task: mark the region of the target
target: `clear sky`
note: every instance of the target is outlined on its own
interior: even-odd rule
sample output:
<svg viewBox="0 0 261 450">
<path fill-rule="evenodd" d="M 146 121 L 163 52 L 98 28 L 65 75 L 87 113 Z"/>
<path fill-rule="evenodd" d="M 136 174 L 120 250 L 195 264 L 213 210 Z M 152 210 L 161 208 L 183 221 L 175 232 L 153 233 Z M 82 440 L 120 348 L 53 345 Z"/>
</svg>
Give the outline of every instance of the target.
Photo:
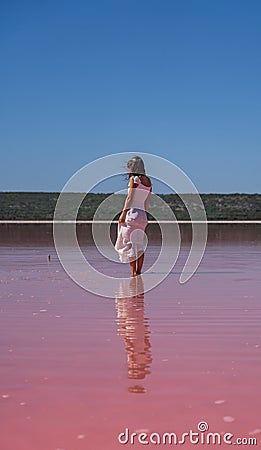
<svg viewBox="0 0 261 450">
<path fill-rule="evenodd" d="M 190 177 L 200 192 L 261 192 L 261 90 L 261 0 L 44 0 L 1 0 L 0 5 L 0 59 L 1 63 L 0 130 L 0 191 L 60 191 L 67 180 L 75 171 L 97 157 L 123 151 L 155 153 L 174 162 Z"/>
</svg>

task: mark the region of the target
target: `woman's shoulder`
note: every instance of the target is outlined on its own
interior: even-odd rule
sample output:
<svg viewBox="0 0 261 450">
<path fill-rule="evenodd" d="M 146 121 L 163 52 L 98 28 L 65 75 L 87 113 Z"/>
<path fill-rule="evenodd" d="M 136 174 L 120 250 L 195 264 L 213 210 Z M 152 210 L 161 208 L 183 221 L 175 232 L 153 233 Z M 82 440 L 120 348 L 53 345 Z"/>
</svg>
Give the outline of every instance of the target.
<svg viewBox="0 0 261 450">
<path fill-rule="evenodd" d="M 146 175 L 142 175 L 140 180 L 143 185 L 147 187 L 151 187 L 152 185 L 150 178 Z"/>
<path fill-rule="evenodd" d="M 129 187 L 135 188 L 136 187 L 140 185 L 142 185 L 151 189 L 152 185 L 150 178 L 146 175 L 139 175 L 141 176 L 136 175 L 132 175 L 129 180 Z"/>
<path fill-rule="evenodd" d="M 128 186 L 132 188 L 134 188 L 138 186 L 141 182 L 138 176 L 136 176 L 132 175 L 129 179 L 129 183 Z"/>
</svg>

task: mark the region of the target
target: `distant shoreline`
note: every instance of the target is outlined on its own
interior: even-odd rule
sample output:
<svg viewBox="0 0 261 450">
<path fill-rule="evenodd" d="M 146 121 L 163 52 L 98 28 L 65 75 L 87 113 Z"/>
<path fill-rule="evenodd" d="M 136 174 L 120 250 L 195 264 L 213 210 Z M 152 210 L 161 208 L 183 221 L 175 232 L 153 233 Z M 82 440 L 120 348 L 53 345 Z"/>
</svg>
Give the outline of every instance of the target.
<svg viewBox="0 0 261 450">
<path fill-rule="evenodd" d="M 62 221 L 46 220 L 0 220 L 0 225 L 9 224 L 40 224 L 40 225 L 57 223 L 66 224 L 76 223 L 77 225 L 98 223 L 99 224 L 107 224 L 105 223 L 115 224 L 119 222 L 117 220 L 109 221 L 79 220 L 74 221 L 66 220 Z M 194 223 L 201 224 L 199 223 L 218 224 L 261 224 L 261 220 L 210 220 L 204 221 L 178 220 L 176 221 L 156 221 L 159 223 L 169 223 L 169 224 L 173 223 L 186 224 Z M 149 220 L 148 223 L 150 224 L 154 224 L 156 220 Z"/>
<path fill-rule="evenodd" d="M 60 193 L 58 192 L 0 192 L 0 221 L 52 221 L 56 203 Z M 223 221 L 261 221 L 261 194 L 252 194 L 234 193 L 232 194 L 200 194 L 205 207 L 208 221 L 217 221 L 220 223 Z M 78 213 L 77 222 L 86 221 L 92 221 L 94 215 L 97 208 L 111 193 L 89 193 L 85 196 Z M 158 194 L 170 207 L 173 211 L 178 221 L 191 221 L 185 205 L 177 194 Z M 67 220 L 71 220 L 70 208 L 76 196 L 83 194 L 73 193 L 68 194 L 68 216 L 61 218 Z M 122 203 L 126 197 L 122 195 Z M 155 218 L 149 216 L 149 221 Z M 191 197 L 192 194 L 183 194 Z M 117 215 L 113 218 L 117 221 Z"/>
</svg>

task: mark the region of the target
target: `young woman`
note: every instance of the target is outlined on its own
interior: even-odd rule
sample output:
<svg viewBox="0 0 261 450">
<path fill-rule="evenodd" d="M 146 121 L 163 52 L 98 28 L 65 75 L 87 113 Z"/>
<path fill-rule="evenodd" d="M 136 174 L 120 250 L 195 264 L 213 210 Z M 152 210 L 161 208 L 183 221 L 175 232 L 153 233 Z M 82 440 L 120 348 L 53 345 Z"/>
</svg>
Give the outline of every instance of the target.
<svg viewBox="0 0 261 450">
<path fill-rule="evenodd" d="M 119 232 L 117 241 L 115 247 L 119 253 L 121 261 L 124 262 L 129 261 L 131 269 L 132 276 L 140 275 L 144 260 L 144 232 L 148 222 L 147 215 L 152 189 L 152 184 L 150 180 L 146 175 L 143 160 L 138 155 L 127 162 L 127 167 L 129 174 L 129 179 L 128 192 L 122 212 L 119 218 Z M 138 232 L 133 233 L 136 229 Z M 140 232 L 137 230 L 143 230 Z"/>
</svg>

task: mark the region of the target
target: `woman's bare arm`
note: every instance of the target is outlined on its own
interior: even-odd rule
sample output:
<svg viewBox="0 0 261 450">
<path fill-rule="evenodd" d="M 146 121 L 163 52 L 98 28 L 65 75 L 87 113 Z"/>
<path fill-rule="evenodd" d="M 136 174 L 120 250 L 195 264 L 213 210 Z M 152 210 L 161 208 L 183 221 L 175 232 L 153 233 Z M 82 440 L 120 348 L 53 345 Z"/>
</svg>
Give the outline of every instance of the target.
<svg viewBox="0 0 261 450">
<path fill-rule="evenodd" d="M 136 183 L 134 183 L 134 177 L 131 177 L 127 196 L 125 202 L 123 209 L 123 210 L 119 219 L 120 224 L 121 223 L 125 222 L 125 220 L 127 212 L 130 208 L 131 203 L 133 198 L 134 193 L 134 189 L 139 185 Z"/>
<path fill-rule="evenodd" d="M 129 209 L 134 195 L 134 188 L 135 188 L 139 185 L 136 183 L 134 183 L 134 177 L 131 177 L 127 196 L 125 202 L 123 210 L 124 211 Z"/>
</svg>

